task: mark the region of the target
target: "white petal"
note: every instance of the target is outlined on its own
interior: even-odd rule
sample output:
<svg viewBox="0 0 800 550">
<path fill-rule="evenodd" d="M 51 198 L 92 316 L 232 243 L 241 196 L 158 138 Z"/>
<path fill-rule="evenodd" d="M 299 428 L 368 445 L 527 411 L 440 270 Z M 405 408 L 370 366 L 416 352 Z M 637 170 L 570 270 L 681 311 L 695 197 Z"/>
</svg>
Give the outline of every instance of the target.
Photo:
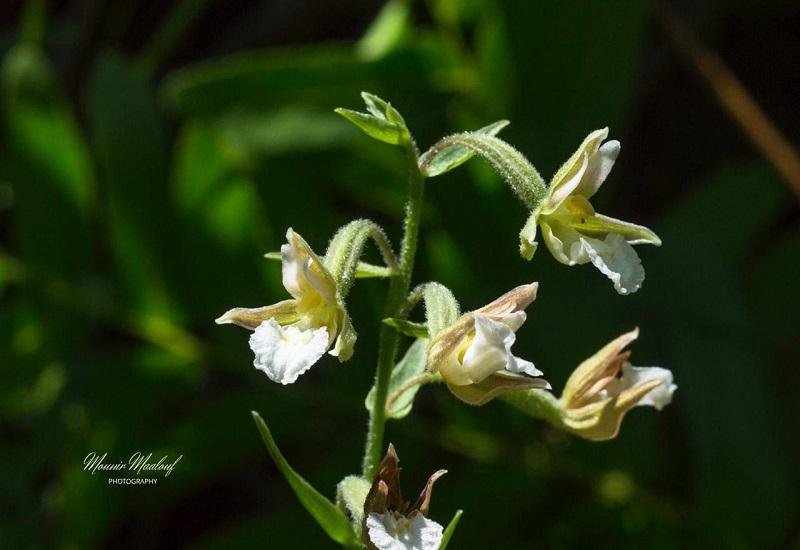
<svg viewBox="0 0 800 550">
<path fill-rule="evenodd" d="M 588 198 L 595 194 L 595 193 L 606 179 L 612 168 L 620 151 L 620 143 L 614 139 L 605 143 L 590 157 L 587 169 L 576 192 Z"/>
<path fill-rule="evenodd" d="M 542 221 L 541 225 L 543 238 L 548 249 L 556 260 L 562 263 L 570 266 L 588 263 L 590 260 L 580 243 L 581 234 L 566 224 L 553 217 L 548 217 L 547 221 Z"/>
<path fill-rule="evenodd" d="M 318 361 L 328 348 L 329 344 L 328 332 L 326 326 L 314 329 L 301 330 L 294 326 L 281 326 L 273 319 L 269 319 L 258 326 L 250 338 L 250 346 L 255 354 L 254 366 L 266 373 L 271 380 L 285 384 L 292 383 Z"/>
<path fill-rule="evenodd" d="M 510 353 L 509 349 L 515 338 L 514 332 L 507 325 L 493 320 L 484 315 L 477 313 L 474 314 L 476 334 L 472 341 L 463 358 L 462 367 L 473 383 L 479 383 L 491 374 L 505 368 L 509 361 Z"/>
<path fill-rule="evenodd" d="M 637 406 L 651 406 L 660 410 L 671 402 L 673 393 L 676 391 L 677 387 L 673 382 L 673 376 L 670 370 L 658 367 L 634 367 L 629 363 L 625 363 L 622 368 L 622 376 L 620 380 L 621 386 L 620 390 L 624 390 L 654 380 L 662 380 L 662 384 L 656 387 L 646 394 L 637 404 Z"/>
<path fill-rule="evenodd" d="M 580 243 L 582 248 L 596 268 L 604 274 L 614 283 L 614 287 L 619 294 L 627 294 L 635 292 L 640 288 L 645 276 L 645 272 L 640 259 L 631 245 L 619 234 L 610 234 L 603 240 L 586 237 L 580 237 Z"/>
<path fill-rule="evenodd" d="M 293 231 L 291 228 L 287 230 L 287 244 L 281 245 L 282 278 L 282 282 L 287 291 L 296 299 L 300 299 L 304 293 L 304 287 L 307 255 L 297 246 L 297 242 L 293 237 Z"/>
<path fill-rule="evenodd" d="M 389 511 L 383 514 L 371 513 L 367 518 L 366 522 L 369 538 L 373 545 L 380 550 L 438 550 L 441 544 L 443 533 L 443 527 L 436 522 L 424 517 L 421 513 L 416 513 L 410 518 Z"/>
<path fill-rule="evenodd" d="M 510 350 L 517 336 L 507 323 L 495 321 L 477 312 L 475 318 L 476 335 L 464 356 L 463 367 L 467 372 L 474 383 L 479 383 L 487 377 L 497 371 L 504 370 L 518 374 L 523 373 L 533 376 L 540 376 L 544 373 L 536 369 L 532 362 L 514 356 Z"/>
<path fill-rule="evenodd" d="M 524 323 L 527 317 L 526 313 L 523 311 L 517 311 L 503 315 L 497 320 L 509 327 L 512 331 L 516 332 Z"/>
</svg>

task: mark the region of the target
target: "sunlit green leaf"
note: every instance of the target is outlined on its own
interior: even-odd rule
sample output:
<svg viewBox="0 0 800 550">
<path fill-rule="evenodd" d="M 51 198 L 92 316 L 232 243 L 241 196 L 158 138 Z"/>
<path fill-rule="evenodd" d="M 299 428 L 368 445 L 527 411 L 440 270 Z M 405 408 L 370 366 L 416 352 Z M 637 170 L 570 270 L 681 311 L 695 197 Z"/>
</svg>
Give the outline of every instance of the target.
<svg viewBox="0 0 800 550">
<path fill-rule="evenodd" d="M 445 550 L 448 546 L 452 538 L 456 528 L 457 527 L 463 513 L 463 510 L 458 510 L 453 517 L 445 529 L 443 535 L 442 541 L 439 550 Z"/>
</svg>

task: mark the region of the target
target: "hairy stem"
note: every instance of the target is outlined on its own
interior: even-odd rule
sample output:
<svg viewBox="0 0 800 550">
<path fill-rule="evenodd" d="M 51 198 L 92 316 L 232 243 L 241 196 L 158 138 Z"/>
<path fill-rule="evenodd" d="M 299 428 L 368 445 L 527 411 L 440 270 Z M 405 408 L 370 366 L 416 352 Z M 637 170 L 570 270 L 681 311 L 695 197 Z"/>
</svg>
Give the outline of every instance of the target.
<svg viewBox="0 0 800 550">
<path fill-rule="evenodd" d="M 437 373 L 424 372 L 409 379 L 398 387 L 388 396 L 385 407 L 387 411 L 390 410 L 395 401 L 406 391 L 418 385 L 422 385 L 441 380 L 441 375 Z"/>
<path fill-rule="evenodd" d="M 390 280 L 384 311 L 384 318 L 401 318 L 405 298 L 409 290 L 417 245 L 421 215 L 424 186 L 424 178 L 418 166 L 418 156 L 414 142 L 409 139 L 405 142 L 406 155 L 409 168 L 409 194 L 406 206 L 404 228 L 398 271 Z M 383 324 L 380 331 L 375 388 L 375 402 L 370 414 L 365 453 L 363 461 L 363 474 L 366 479 L 372 479 L 380 459 L 383 445 L 386 417 L 386 403 L 391 372 L 396 360 L 400 336 L 394 328 Z"/>
</svg>

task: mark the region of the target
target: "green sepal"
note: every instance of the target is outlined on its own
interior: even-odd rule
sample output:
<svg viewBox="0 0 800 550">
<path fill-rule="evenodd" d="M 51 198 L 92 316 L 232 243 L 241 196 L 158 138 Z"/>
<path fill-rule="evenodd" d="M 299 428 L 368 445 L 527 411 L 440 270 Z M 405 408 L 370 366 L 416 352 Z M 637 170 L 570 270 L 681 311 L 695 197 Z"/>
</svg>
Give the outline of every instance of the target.
<svg viewBox="0 0 800 550">
<path fill-rule="evenodd" d="M 276 444 L 269 429 L 264 421 L 256 411 L 250 411 L 267 449 L 274 462 L 289 484 L 297 497 L 308 512 L 334 541 L 344 546 L 354 546 L 356 539 L 355 534 L 347 518 L 342 510 L 315 489 L 290 466 Z"/>
<path fill-rule="evenodd" d="M 402 384 L 414 377 L 424 373 L 426 365 L 428 339 L 417 339 L 408 349 L 406 353 L 393 369 L 390 379 L 387 395 L 391 396 Z M 392 403 L 387 403 L 387 409 L 386 414 L 387 418 L 403 418 L 411 412 L 415 396 L 420 386 L 414 385 L 401 393 Z M 365 406 L 369 412 L 374 408 L 376 390 L 373 385 L 365 400 Z"/>
<path fill-rule="evenodd" d="M 395 318 L 385 318 L 383 323 L 393 328 L 404 335 L 416 338 L 428 338 L 429 334 L 427 326 L 425 323 L 421 323 Z"/>
<path fill-rule="evenodd" d="M 463 513 L 463 510 L 457 510 L 456 512 L 444 531 L 441 544 L 438 550 L 445 550 L 447 547 L 453 535 Z"/>
<path fill-rule="evenodd" d="M 380 266 L 361 261 L 358 264 L 355 275 L 356 278 L 384 278 L 392 276 L 392 271 L 389 267 Z M 264 254 L 265 258 L 270 260 L 281 261 L 281 256 L 280 252 L 272 252 Z"/>
<path fill-rule="evenodd" d="M 475 152 L 465 145 L 454 144 L 439 148 L 433 147 L 421 156 L 419 162 L 420 168 L 427 177 L 433 177 L 447 172 L 459 166 L 474 156 Z M 494 136 L 509 124 L 509 120 L 500 120 L 477 130 L 471 133 Z"/>
<path fill-rule="evenodd" d="M 391 104 L 372 94 L 362 91 L 362 97 L 366 105 L 369 114 L 342 108 L 335 109 L 336 113 L 342 116 L 357 126 L 368 135 L 375 139 L 389 144 L 396 145 L 405 143 L 410 139 L 410 135 L 402 116 Z"/>
</svg>

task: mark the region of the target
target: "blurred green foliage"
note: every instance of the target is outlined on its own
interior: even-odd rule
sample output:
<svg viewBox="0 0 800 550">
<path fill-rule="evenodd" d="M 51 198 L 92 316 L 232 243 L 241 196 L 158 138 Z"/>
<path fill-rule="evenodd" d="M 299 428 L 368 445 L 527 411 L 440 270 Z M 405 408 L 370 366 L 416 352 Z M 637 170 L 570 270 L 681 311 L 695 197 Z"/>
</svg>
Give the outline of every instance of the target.
<svg viewBox="0 0 800 550">
<path fill-rule="evenodd" d="M 465 509 L 452 548 L 487 548 L 501 536 L 503 548 L 553 547 L 748 547 L 798 544 L 800 527 L 797 463 L 800 452 L 797 313 L 800 308 L 800 228 L 796 203 L 770 168 L 734 140 L 725 150 L 722 114 L 700 113 L 701 119 L 669 118 L 699 114 L 678 94 L 661 115 L 640 107 L 649 93 L 648 2 L 630 0 L 541 2 L 431 0 L 420 5 L 390 0 L 356 41 L 242 51 L 175 66 L 169 52 L 211 8 L 200 0 L 184 0 L 160 15 L 145 44 L 133 49 L 112 37 L 89 48 L 87 69 L 69 80 L 60 47 L 83 47 L 72 20 L 35 1 L 3 28 L 0 172 L 0 473 L 0 539 L 5 547 L 328 547 L 325 535 L 305 514 L 265 451 L 248 413 L 257 409 L 269 423 L 289 463 L 332 499 L 336 482 L 359 468 L 365 422 L 364 397 L 371 385 L 384 281 L 360 280 L 348 305 L 360 334 L 355 359 L 341 366 L 329 359 L 292 387 L 280 387 L 252 368 L 245 332 L 213 326 L 213 319 L 231 306 L 270 304 L 283 296 L 278 265 L 262 255 L 279 247 L 287 226 L 295 227 L 319 251 L 340 224 L 365 215 L 383 224 L 396 243 L 403 206 L 404 173 L 399 153 L 362 135 L 333 113 L 334 107 L 358 107 L 361 90 L 373 91 L 397 105 L 423 148 L 448 132 L 480 127 L 502 117 L 513 122 L 502 134 L 548 176 L 590 130 L 607 125 L 623 143 L 623 154 L 600 198 L 600 210 L 652 226 L 664 240 L 663 248 L 641 250 L 649 278 L 636 296 L 618 297 L 592 268 L 564 269 L 542 251 L 528 264 L 517 255 L 517 235 L 527 213 L 478 159 L 429 183 L 416 283 L 433 278 L 450 286 L 467 309 L 484 303 L 514 285 L 538 279 L 542 290 L 517 344 L 559 389 L 573 367 L 610 338 L 638 324 L 644 332 L 633 359 L 673 369 L 679 389 L 672 406 L 660 415 L 638 410 L 628 416 L 617 441 L 588 444 L 524 418 L 499 402 L 479 409 L 464 406 L 439 387 L 424 387 L 411 416 L 388 426 L 411 487 L 442 466 L 451 472 L 437 486 L 431 515 L 441 523 Z M 136 450 L 185 455 L 174 474 L 153 487 L 112 487 L 81 468 L 89 451 L 124 457 Z M 117 29 L 126 12 L 117 5 L 98 24 Z M 771 2 L 765 14 L 794 13 L 790 4 Z M 680 139 L 656 148 L 658 130 Z M 696 171 L 698 149 L 709 156 Z"/>
</svg>

